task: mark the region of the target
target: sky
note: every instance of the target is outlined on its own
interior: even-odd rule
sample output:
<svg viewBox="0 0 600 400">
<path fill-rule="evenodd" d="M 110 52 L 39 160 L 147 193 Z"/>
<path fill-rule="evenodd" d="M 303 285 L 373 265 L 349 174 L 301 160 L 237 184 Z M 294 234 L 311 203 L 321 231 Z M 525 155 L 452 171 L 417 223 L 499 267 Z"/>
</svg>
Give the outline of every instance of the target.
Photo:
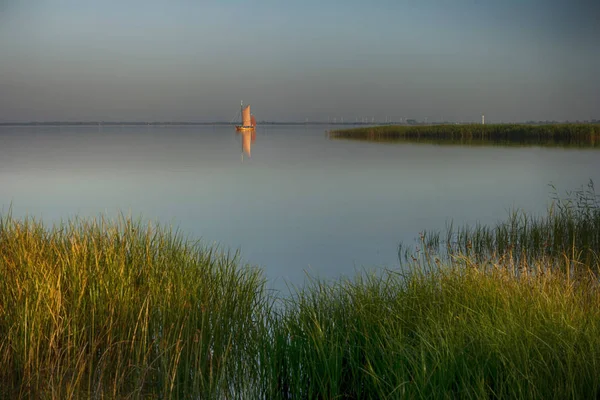
<svg viewBox="0 0 600 400">
<path fill-rule="evenodd" d="M 282 1 L 102 0 L 0 0 L 0 122 L 55 121 L 233 121 L 239 113 L 240 100 L 250 105 L 258 121 L 352 121 L 367 119 L 398 121 L 402 118 L 433 121 L 479 121 L 484 113 L 487 122 L 516 122 L 534 120 L 600 120 L 600 2 L 592 0 L 488 0 L 333 1 L 325 0 Z"/>
</svg>

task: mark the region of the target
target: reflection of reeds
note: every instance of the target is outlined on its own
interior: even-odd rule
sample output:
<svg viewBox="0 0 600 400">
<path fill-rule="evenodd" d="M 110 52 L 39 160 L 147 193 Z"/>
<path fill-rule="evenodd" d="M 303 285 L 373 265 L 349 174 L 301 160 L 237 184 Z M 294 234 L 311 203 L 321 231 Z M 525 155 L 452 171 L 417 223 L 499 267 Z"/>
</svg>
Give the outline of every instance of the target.
<svg viewBox="0 0 600 400">
<path fill-rule="evenodd" d="M 503 124 L 489 125 L 472 124 L 468 125 L 442 125 L 420 126 L 379 126 L 329 131 L 329 138 L 362 140 L 377 142 L 401 142 L 462 145 L 506 145 L 525 146 L 529 145 L 567 147 L 600 147 L 600 124 L 566 124 L 544 125 L 525 125 Z"/>
<path fill-rule="evenodd" d="M 557 198 L 546 219 L 533 219 L 517 213 L 496 228 L 448 228 L 449 242 L 425 231 L 420 237 L 421 251 L 412 253 L 401 269 L 359 274 L 353 279 L 328 282 L 313 279 L 284 299 L 266 291 L 260 270 L 238 267 L 233 256 L 188 242 L 167 230 L 122 219 L 115 222 L 77 220 L 48 229 L 32 219 L 15 220 L 8 216 L 0 219 L 0 398 L 272 398 L 597 398 L 600 385 L 600 287 L 597 280 L 600 222 L 598 200 L 591 185 L 564 200 Z"/>
</svg>

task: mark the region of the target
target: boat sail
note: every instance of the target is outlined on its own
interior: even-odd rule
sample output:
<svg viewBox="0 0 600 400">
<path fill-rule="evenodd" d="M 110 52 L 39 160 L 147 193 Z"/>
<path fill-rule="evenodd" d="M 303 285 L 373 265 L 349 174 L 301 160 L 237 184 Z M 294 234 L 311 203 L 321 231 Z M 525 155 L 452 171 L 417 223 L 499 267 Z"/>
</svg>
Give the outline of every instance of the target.
<svg viewBox="0 0 600 400">
<path fill-rule="evenodd" d="M 242 101 L 241 105 L 241 109 L 242 121 L 241 125 L 235 125 L 236 131 L 253 131 L 256 125 L 256 121 L 250 110 L 250 104 L 244 107 Z"/>
</svg>

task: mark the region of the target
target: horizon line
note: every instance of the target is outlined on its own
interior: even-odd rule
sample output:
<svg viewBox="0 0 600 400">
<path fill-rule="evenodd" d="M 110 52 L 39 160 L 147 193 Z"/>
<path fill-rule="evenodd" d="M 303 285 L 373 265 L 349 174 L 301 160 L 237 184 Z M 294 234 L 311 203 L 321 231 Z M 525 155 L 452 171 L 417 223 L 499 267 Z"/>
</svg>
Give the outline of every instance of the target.
<svg viewBox="0 0 600 400">
<path fill-rule="evenodd" d="M 96 126 L 109 125 L 133 125 L 138 126 L 151 125 L 235 125 L 239 122 L 214 121 L 210 122 L 186 121 L 110 121 L 82 120 L 80 121 L 29 121 L 25 122 L 9 121 L 0 121 L 0 126 L 31 126 L 92 125 Z M 401 121 L 343 122 L 319 121 L 259 121 L 258 124 L 267 125 L 432 125 L 447 124 L 451 125 L 458 124 L 481 124 L 476 121 L 460 121 L 456 122 L 446 121 L 437 121 L 425 122 L 412 119 L 407 119 Z M 565 120 L 561 121 L 555 120 L 539 120 L 496 122 L 490 122 L 487 124 L 552 124 L 575 123 L 600 123 L 600 119 L 593 118 L 586 120 Z"/>
</svg>

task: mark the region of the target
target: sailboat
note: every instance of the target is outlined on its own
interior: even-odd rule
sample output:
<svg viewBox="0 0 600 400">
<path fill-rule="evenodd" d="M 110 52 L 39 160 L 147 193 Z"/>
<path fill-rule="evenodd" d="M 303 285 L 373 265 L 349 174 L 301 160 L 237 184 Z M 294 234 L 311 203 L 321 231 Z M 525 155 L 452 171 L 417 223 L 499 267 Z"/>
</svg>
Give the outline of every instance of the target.
<svg viewBox="0 0 600 400">
<path fill-rule="evenodd" d="M 241 109 L 242 121 L 241 125 L 236 125 L 235 127 L 236 131 L 255 131 L 256 121 L 254 117 L 250 111 L 250 104 L 244 107 L 242 101 L 241 105 Z"/>
</svg>

